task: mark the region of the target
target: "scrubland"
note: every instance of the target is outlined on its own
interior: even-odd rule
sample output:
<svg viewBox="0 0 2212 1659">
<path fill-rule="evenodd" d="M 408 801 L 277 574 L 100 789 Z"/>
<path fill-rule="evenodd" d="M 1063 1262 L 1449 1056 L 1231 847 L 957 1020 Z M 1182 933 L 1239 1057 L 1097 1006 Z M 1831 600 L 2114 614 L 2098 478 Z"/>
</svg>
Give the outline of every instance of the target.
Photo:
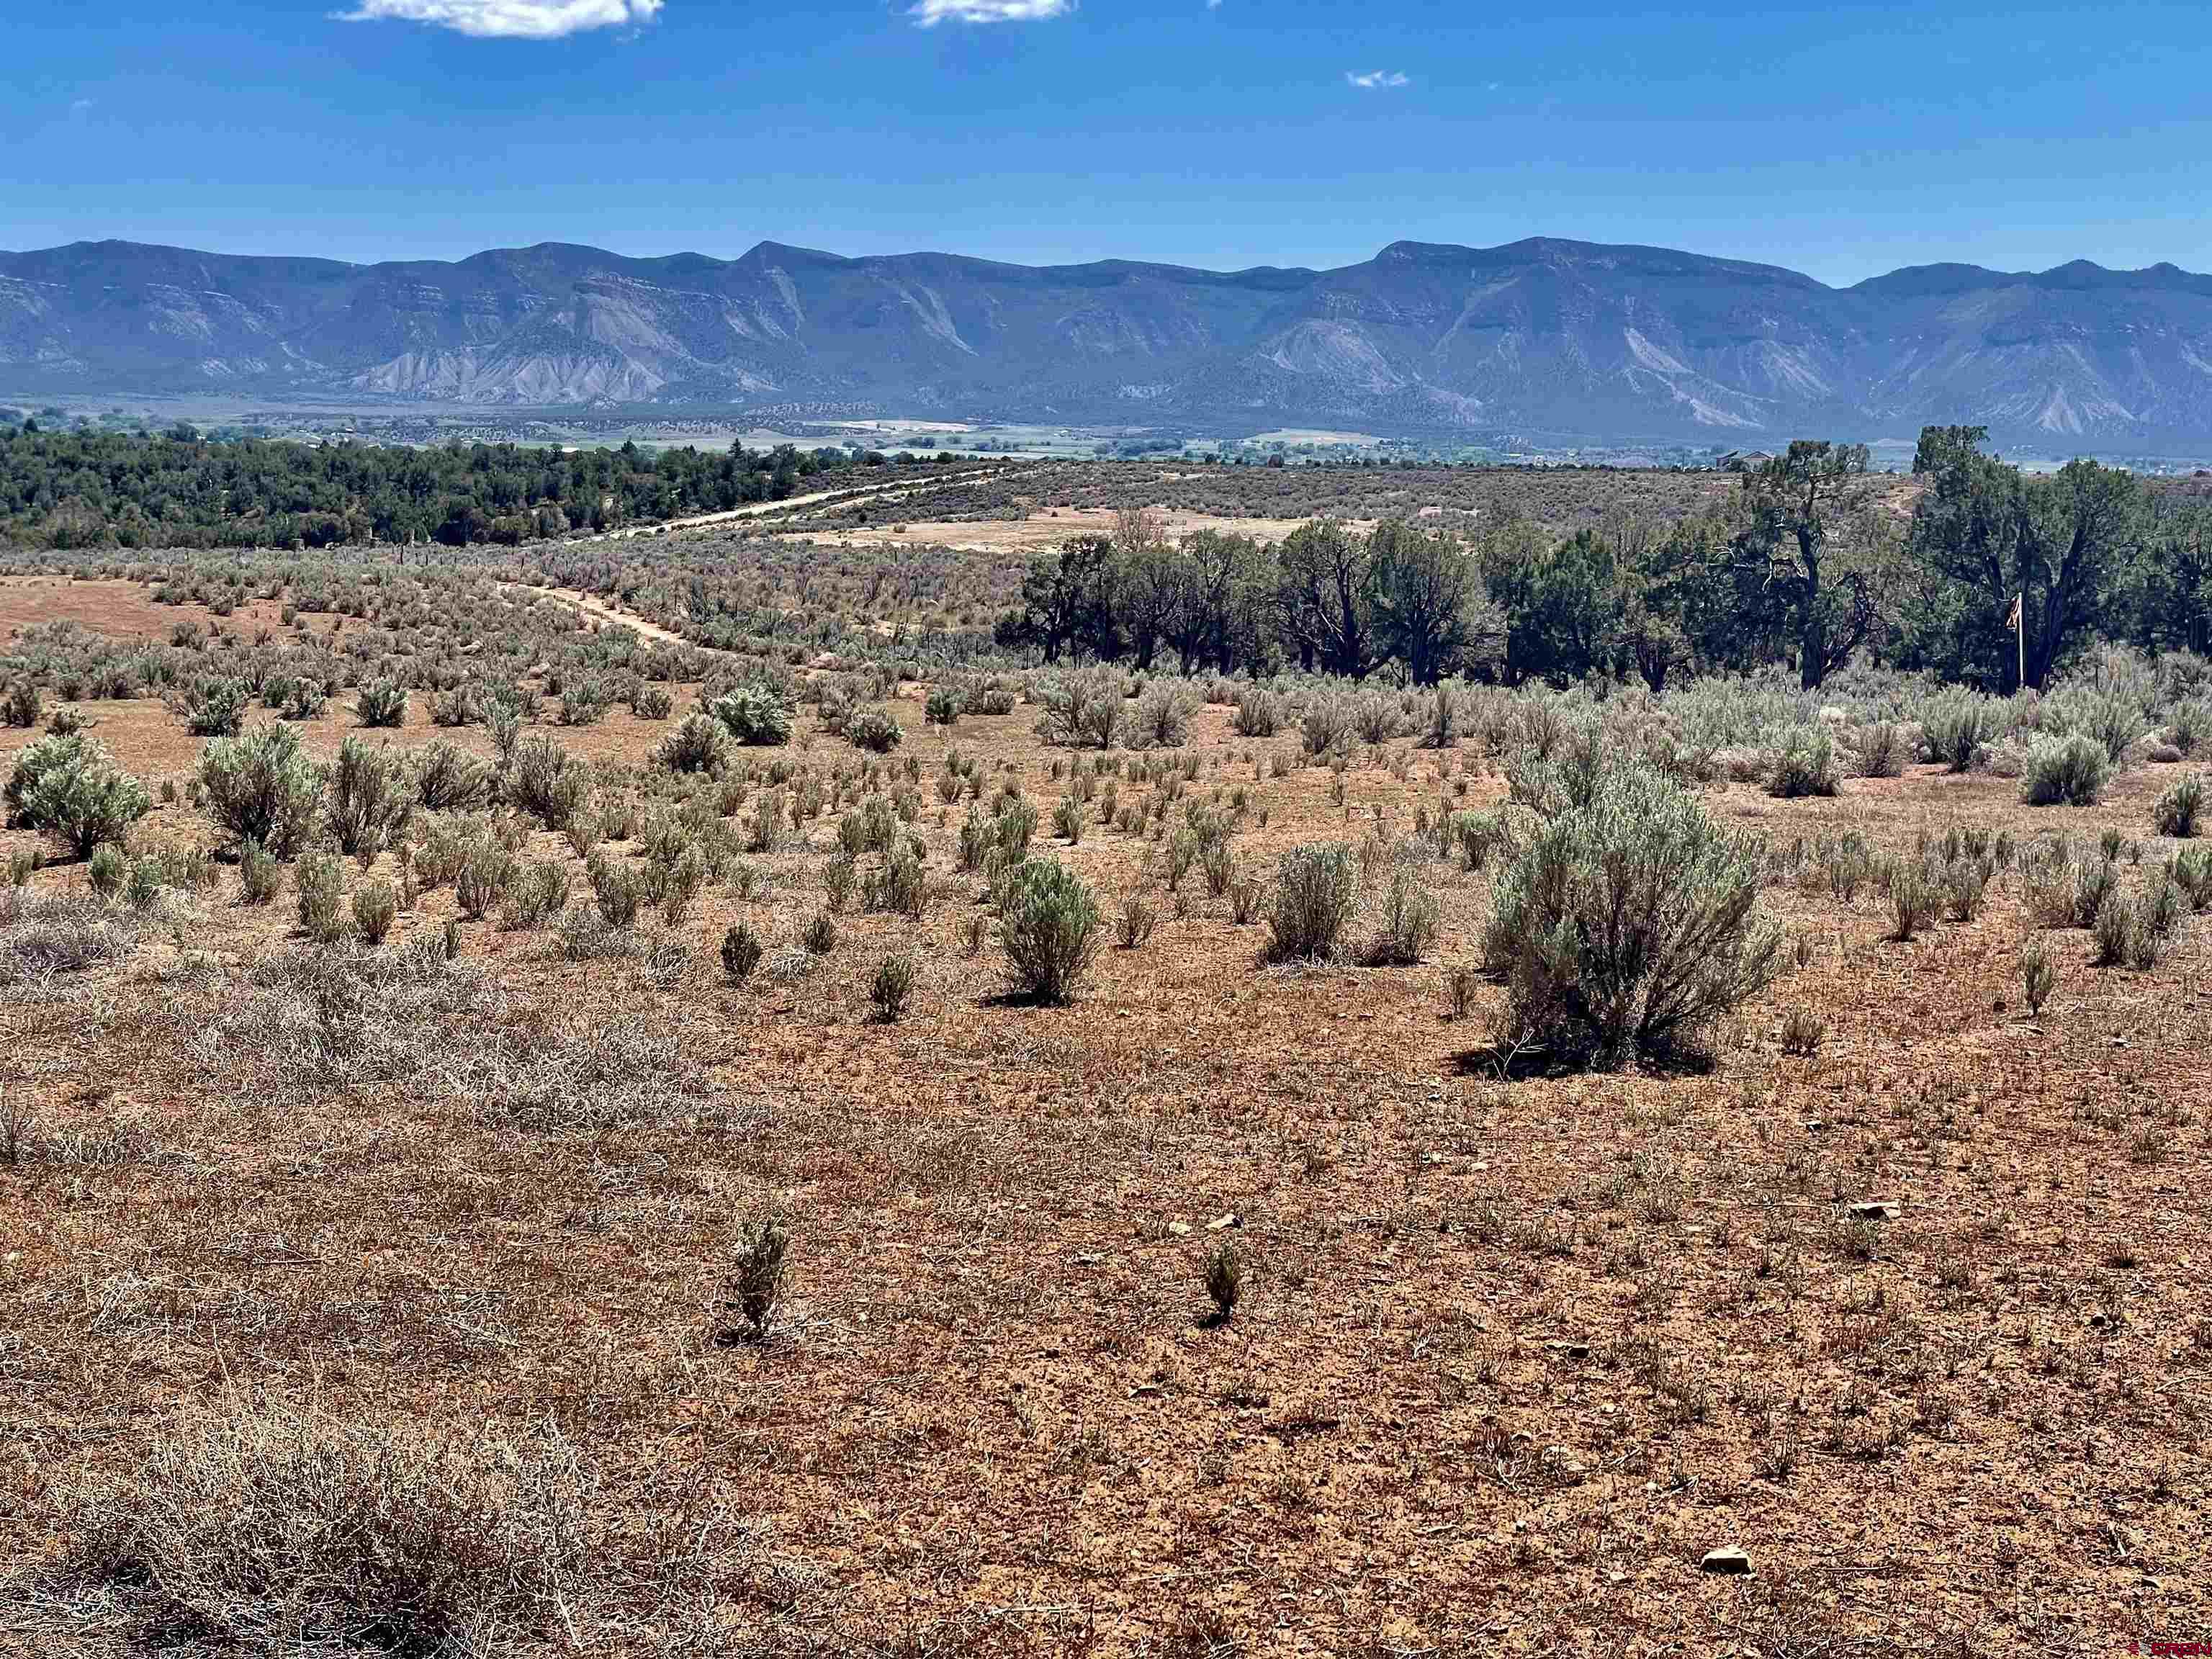
<svg viewBox="0 0 2212 1659">
<path fill-rule="evenodd" d="M 22 1653 L 1268 1654 L 2107 1652 L 2212 1629 L 2202 1571 L 2212 1313 L 2203 1292 L 2212 875 L 2197 838 L 2209 728 L 2191 668 L 2111 652 L 2067 688 L 1998 700 L 1875 669 L 1570 690 L 1038 667 L 990 651 L 987 625 L 1022 581 L 1018 556 L 824 550 L 719 534 L 641 555 L 553 546 L 490 557 L 51 560 L 2 580 L 12 885 L 0 897 L 1 1644 Z"/>
</svg>

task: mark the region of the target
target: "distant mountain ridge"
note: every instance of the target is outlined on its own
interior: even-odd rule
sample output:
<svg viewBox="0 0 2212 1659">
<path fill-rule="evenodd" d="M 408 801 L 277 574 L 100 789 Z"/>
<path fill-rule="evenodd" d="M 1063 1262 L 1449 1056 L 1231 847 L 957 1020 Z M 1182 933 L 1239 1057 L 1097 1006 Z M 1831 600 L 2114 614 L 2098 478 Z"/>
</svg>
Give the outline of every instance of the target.
<svg viewBox="0 0 2212 1659">
<path fill-rule="evenodd" d="M 2212 278 L 2165 264 L 2118 272 L 2080 261 L 2035 274 L 1946 264 L 1904 269 L 1840 289 L 1782 268 L 1662 249 L 1536 238 L 1487 249 L 1401 241 L 1346 268 L 1213 271 L 1131 261 L 1032 268 L 934 252 L 854 258 L 765 241 L 733 261 L 690 253 L 639 259 L 571 244 L 489 251 L 459 261 L 374 264 L 226 255 L 111 240 L 0 256 L 0 390 L 100 394 L 214 392 L 508 406 L 647 404 L 836 409 L 894 415 L 1257 429 L 1293 425 L 1422 434 L 1533 431 L 1605 440 L 1767 442 L 1802 433 L 1908 436 L 1929 421 L 1983 422 L 2002 441 L 2062 447 L 2212 446 Z"/>
</svg>

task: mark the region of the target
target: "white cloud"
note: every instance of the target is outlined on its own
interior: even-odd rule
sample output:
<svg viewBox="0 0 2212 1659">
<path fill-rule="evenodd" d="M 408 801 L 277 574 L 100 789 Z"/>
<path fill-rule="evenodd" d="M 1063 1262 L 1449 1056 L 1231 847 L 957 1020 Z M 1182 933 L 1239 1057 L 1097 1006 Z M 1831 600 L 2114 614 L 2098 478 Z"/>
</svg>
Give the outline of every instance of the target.
<svg viewBox="0 0 2212 1659">
<path fill-rule="evenodd" d="M 431 24 L 477 38 L 551 40 L 588 30 L 647 23 L 660 11 L 665 0 L 360 0 L 356 9 L 337 15 L 345 21 L 400 21 Z"/>
<path fill-rule="evenodd" d="M 88 112 L 94 107 L 94 100 L 89 98 L 80 98 L 72 101 L 70 106 L 72 114 L 82 114 Z"/>
<path fill-rule="evenodd" d="M 1394 89 L 1409 85 L 1409 77 L 1402 72 L 1379 70 L 1360 73 L 1347 71 L 1346 78 L 1352 86 L 1364 89 Z"/>
<path fill-rule="evenodd" d="M 908 13 L 921 27 L 931 27 L 945 21 L 975 24 L 1044 21 L 1065 15 L 1075 9 L 1075 0 L 917 0 Z"/>
</svg>

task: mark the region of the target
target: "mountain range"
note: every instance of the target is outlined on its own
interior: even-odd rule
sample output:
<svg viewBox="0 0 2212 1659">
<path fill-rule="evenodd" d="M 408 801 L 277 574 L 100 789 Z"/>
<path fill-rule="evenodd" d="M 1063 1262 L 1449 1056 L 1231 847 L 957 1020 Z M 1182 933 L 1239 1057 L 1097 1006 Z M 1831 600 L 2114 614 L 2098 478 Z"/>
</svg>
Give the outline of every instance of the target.
<svg viewBox="0 0 2212 1659">
<path fill-rule="evenodd" d="M 2004 273 L 1959 264 L 1906 268 L 1840 289 L 1785 269 L 1650 247 L 1531 239 L 1491 249 L 1400 241 L 1363 263 L 1328 270 L 1263 268 L 1224 273 L 1125 260 L 1034 268 L 937 253 L 853 258 L 764 242 L 733 261 L 690 254 L 640 259 L 567 244 L 486 252 L 459 261 L 372 264 L 228 255 L 108 240 L 0 256 L 0 393 L 240 394 L 264 398 L 507 407 L 639 405 L 1254 431 L 1289 425 L 1419 435 L 1540 433 L 1601 441 L 1688 441 L 1742 447 L 1802 434 L 1909 437 L 1930 421 L 1985 423 L 2000 441 L 2051 448 L 2212 447 L 2212 279 L 2163 264 L 2124 272 L 2080 261 L 2039 273 Z"/>
</svg>

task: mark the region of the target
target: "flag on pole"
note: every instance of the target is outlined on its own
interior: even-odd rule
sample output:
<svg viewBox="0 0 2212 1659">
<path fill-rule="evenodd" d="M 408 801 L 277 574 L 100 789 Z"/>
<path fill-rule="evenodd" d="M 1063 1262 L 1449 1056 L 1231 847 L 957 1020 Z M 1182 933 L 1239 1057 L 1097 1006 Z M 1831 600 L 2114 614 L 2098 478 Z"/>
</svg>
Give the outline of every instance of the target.
<svg viewBox="0 0 2212 1659">
<path fill-rule="evenodd" d="M 2006 625 L 2019 629 L 2022 624 L 2022 595 L 2016 594 L 2007 618 Z"/>
</svg>

